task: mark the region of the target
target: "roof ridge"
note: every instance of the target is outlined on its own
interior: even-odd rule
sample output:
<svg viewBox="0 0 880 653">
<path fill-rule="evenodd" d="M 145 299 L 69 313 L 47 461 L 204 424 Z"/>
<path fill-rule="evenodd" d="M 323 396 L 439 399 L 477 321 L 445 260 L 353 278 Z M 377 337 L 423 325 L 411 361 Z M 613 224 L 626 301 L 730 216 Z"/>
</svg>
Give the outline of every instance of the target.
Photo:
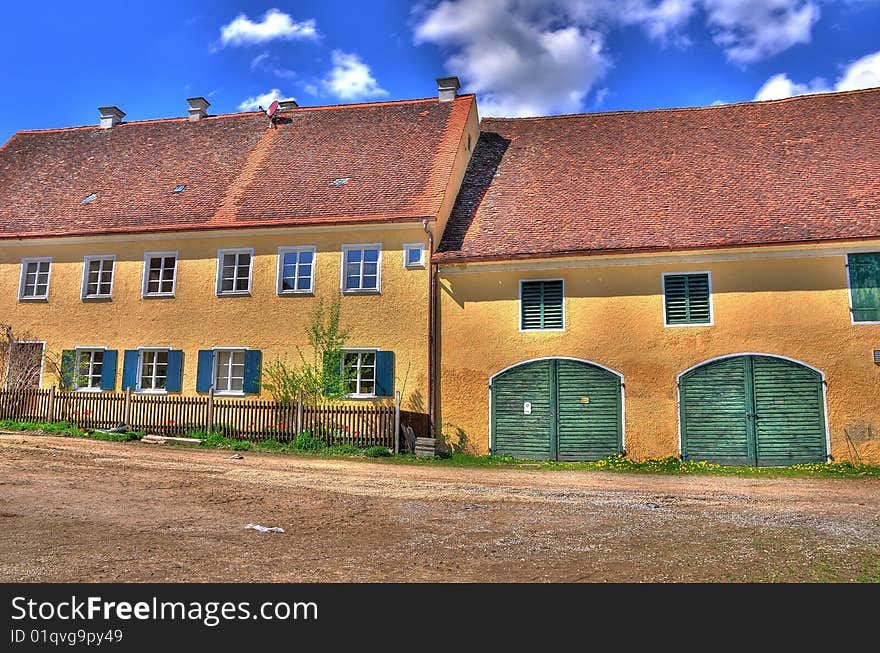
<svg viewBox="0 0 880 653">
<path fill-rule="evenodd" d="M 436 97 L 423 98 L 342 104 L 307 106 L 298 106 L 290 111 L 293 113 L 313 111 L 338 110 L 363 107 L 438 102 Z M 100 124 L 93 125 L 77 125 L 66 127 L 35 129 L 25 129 L 19 130 L 13 134 L 48 133 L 82 130 L 101 130 Z M 139 125 L 172 122 L 189 122 L 189 118 L 185 116 L 177 116 L 161 118 L 151 118 L 140 120 L 122 121 L 116 126 Z M 260 111 L 243 111 L 209 115 L 200 120 L 208 120 L 225 119 L 265 114 Z M 470 100 L 475 94 L 459 94 L 455 100 L 466 98 Z"/>
<path fill-rule="evenodd" d="M 845 91 L 833 91 L 822 93 L 814 93 L 769 100 L 751 100 L 739 102 L 687 107 L 676 107 L 645 109 L 617 110 L 613 111 L 576 113 L 547 116 L 512 117 L 482 117 L 481 123 L 488 122 L 550 121 L 560 119 L 569 119 L 618 115 L 683 112 L 718 110 L 734 107 L 749 106 L 784 103 L 871 93 L 880 93 L 880 86 L 863 89 L 856 89 Z"/>
</svg>

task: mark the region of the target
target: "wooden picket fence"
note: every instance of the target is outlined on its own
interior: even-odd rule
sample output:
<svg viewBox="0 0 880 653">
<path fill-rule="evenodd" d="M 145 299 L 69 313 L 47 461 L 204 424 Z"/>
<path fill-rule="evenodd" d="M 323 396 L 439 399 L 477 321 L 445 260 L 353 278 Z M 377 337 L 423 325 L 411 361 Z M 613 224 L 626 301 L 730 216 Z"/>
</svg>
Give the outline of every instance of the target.
<svg viewBox="0 0 880 653">
<path fill-rule="evenodd" d="M 398 451 L 401 414 L 399 392 L 393 405 L 368 404 L 354 405 L 338 403 L 321 406 L 307 406 L 300 401 L 289 404 L 268 400 L 217 398 L 211 393 L 201 396 L 160 395 L 154 394 L 60 391 L 53 389 L 0 390 L 0 419 L 42 422 L 65 421 L 85 429 L 108 429 L 124 424 L 133 430 L 168 436 L 182 436 L 194 431 L 217 432 L 229 437 L 253 441 L 272 439 L 282 442 L 292 442 L 299 433 L 308 432 L 323 439 L 328 445 L 351 444 L 362 448 L 379 445 Z M 407 422 L 413 421 L 413 414 L 405 413 Z"/>
</svg>

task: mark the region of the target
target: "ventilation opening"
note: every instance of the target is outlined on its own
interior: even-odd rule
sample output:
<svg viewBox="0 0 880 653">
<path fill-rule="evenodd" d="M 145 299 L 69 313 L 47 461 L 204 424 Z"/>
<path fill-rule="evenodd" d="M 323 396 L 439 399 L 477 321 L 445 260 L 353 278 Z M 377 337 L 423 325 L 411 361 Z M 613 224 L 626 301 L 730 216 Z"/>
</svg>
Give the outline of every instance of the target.
<svg viewBox="0 0 880 653">
<path fill-rule="evenodd" d="M 83 198 L 81 202 L 83 204 L 88 204 L 94 201 L 97 197 L 97 193 L 92 193 Z"/>
</svg>

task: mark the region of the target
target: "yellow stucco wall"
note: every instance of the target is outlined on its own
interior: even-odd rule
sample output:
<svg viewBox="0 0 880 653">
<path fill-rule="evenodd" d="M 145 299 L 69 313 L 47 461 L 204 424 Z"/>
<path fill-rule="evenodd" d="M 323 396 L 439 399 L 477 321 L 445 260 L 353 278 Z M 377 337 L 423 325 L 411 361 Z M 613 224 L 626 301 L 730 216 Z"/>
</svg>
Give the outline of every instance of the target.
<svg viewBox="0 0 880 653">
<path fill-rule="evenodd" d="M 461 428 L 474 451 L 487 452 L 489 436 L 489 377 L 503 368 L 535 357 L 568 356 L 596 362 L 625 375 L 625 448 L 633 458 L 679 455 L 676 375 L 690 367 L 713 357 L 742 352 L 775 354 L 799 360 L 826 373 L 827 405 L 832 454 L 837 461 L 850 459 L 844 429 L 859 437 L 868 425 L 880 434 L 880 366 L 873 364 L 872 351 L 880 348 L 880 325 L 851 324 L 844 254 L 839 252 L 820 257 L 724 260 L 724 254 L 682 256 L 651 264 L 634 265 L 651 259 L 631 257 L 622 265 L 602 265 L 598 258 L 575 267 L 530 269 L 524 264 L 510 264 L 453 266 L 441 268 L 440 387 L 441 422 L 449 435 Z M 665 272 L 708 271 L 712 274 L 713 326 L 664 327 L 661 274 Z M 564 332 L 519 332 L 519 280 L 564 278 L 566 325 Z M 880 463 L 878 436 L 858 447 L 862 460 Z M 740 252 L 728 254 L 728 258 L 744 256 Z"/>
<path fill-rule="evenodd" d="M 342 318 L 350 333 L 347 347 L 374 347 L 395 352 L 395 389 L 403 391 L 403 408 L 423 406 L 427 387 L 427 314 L 428 270 L 403 268 L 403 243 L 427 242 L 421 224 L 401 229 L 264 230 L 216 236 L 203 233 L 133 239 L 103 238 L 88 242 L 56 241 L 37 244 L 0 245 L 0 321 L 45 342 L 48 351 L 55 354 L 79 346 L 102 346 L 120 351 L 116 388 L 121 387 L 122 350 L 146 346 L 167 346 L 184 350 L 183 393 L 194 393 L 198 350 L 219 346 L 245 346 L 263 351 L 263 364 L 277 356 L 294 359 L 297 345 L 307 349 L 305 330 L 318 297 L 328 302 L 340 295 L 341 245 L 382 242 L 381 295 L 344 295 L 341 304 Z M 278 246 L 316 245 L 315 296 L 278 296 L 276 292 L 277 250 Z M 217 249 L 242 247 L 254 248 L 252 294 L 245 297 L 216 297 Z M 144 252 L 177 251 L 179 256 L 176 297 L 172 299 L 142 299 Z M 112 301 L 94 302 L 80 300 L 84 255 L 116 254 L 116 265 Z M 21 257 L 53 256 L 48 302 L 17 301 Z M 42 381 L 45 387 L 58 381 L 46 372 Z"/>
</svg>

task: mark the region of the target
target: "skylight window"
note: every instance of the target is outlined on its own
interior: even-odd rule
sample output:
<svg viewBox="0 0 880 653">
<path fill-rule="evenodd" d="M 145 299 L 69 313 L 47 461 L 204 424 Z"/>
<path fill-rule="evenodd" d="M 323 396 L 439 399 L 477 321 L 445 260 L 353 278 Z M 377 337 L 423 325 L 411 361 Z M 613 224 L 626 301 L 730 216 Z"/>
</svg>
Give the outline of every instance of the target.
<svg viewBox="0 0 880 653">
<path fill-rule="evenodd" d="M 180 184 L 175 187 L 172 192 L 176 194 L 182 192 L 186 189 L 186 185 L 184 184 Z"/>
<path fill-rule="evenodd" d="M 332 186 L 341 186 L 348 182 L 351 179 L 347 177 L 343 178 L 337 178 L 330 182 L 331 187 Z"/>
<path fill-rule="evenodd" d="M 83 199 L 81 203 L 84 204 L 88 204 L 94 201 L 97 197 L 97 193 L 92 193 L 83 198 Z"/>
</svg>

